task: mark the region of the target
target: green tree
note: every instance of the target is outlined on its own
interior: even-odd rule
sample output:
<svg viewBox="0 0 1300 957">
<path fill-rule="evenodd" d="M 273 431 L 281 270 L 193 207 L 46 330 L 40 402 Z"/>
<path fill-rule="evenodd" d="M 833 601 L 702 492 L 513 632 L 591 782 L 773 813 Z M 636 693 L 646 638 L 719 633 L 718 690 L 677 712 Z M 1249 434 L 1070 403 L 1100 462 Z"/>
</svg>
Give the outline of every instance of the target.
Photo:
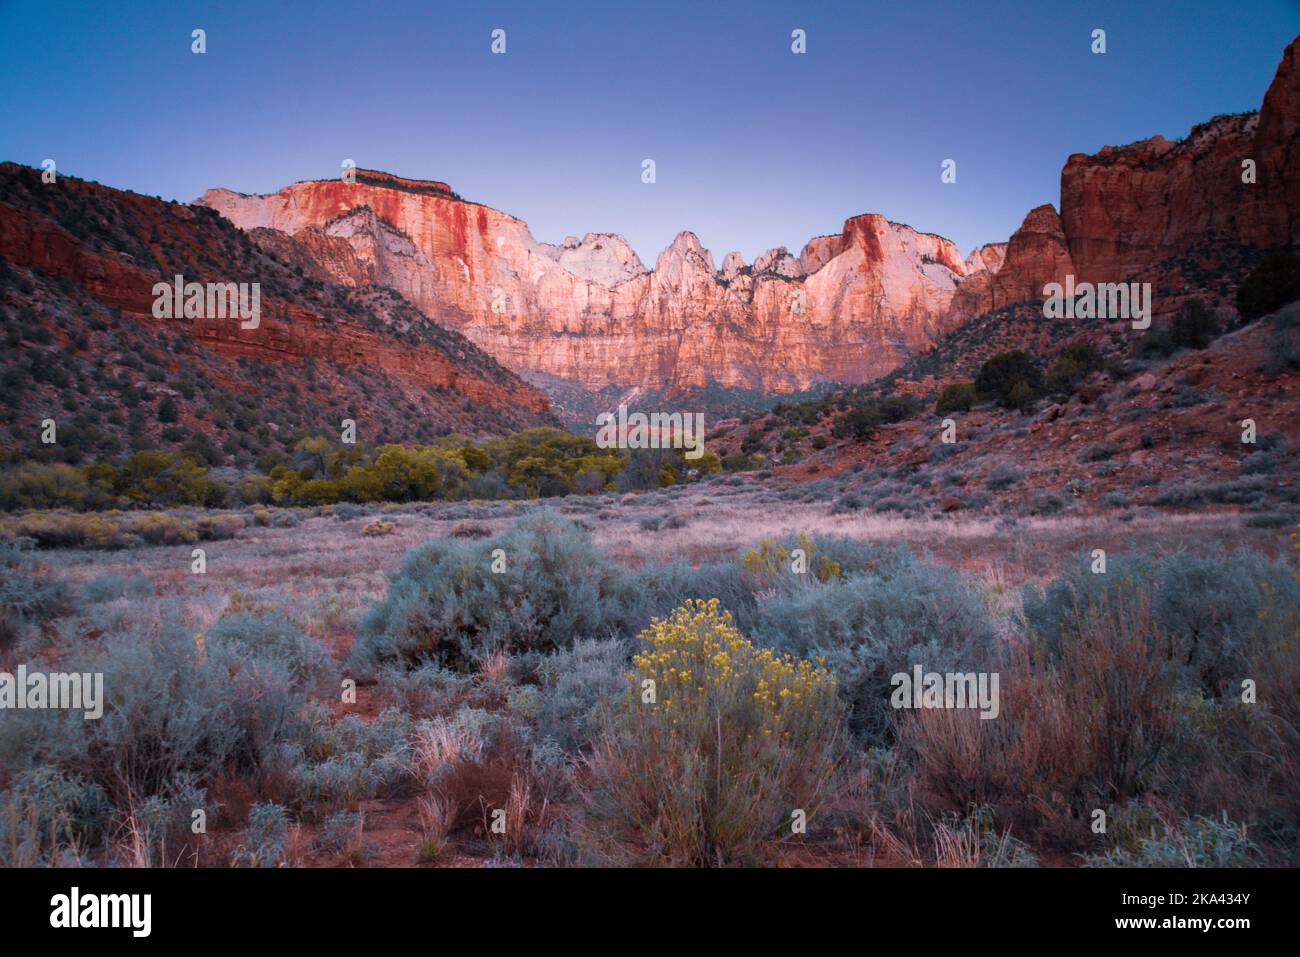
<svg viewBox="0 0 1300 957">
<path fill-rule="evenodd" d="M 936 404 L 936 413 L 943 414 L 959 411 L 969 411 L 978 399 L 974 382 L 957 382 L 945 386 L 940 395 Z"/>
<path fill-rule="evenodd" d="M 1242 282 L 1237 292 L 1237 307 L 1243 321 L 1250 321 L 1273 312 L 1300 296 L 1300 260 L 1292 248 L 1272 251 Z"/>
<path fill-rule="evenodd" d="M 981 367 L 975 381 L 975 388 L 979 395 L 1002 406 L 1025 410 L 1043 393 L 1043 376 L 1027 352 L 1022 349 L 996 355 L 986 361 Z"/>
<path fill-rule="evenodd" d="M 1197 349 L 1205 348 L 1219 332 L 1218 321 L 1209 306 L 1201 300 L 1193 299 L 1184 304 L 1172 321 L 1170 329 L 1170 337 L 1173 345 L 1184 348 Z"/>
</svg>

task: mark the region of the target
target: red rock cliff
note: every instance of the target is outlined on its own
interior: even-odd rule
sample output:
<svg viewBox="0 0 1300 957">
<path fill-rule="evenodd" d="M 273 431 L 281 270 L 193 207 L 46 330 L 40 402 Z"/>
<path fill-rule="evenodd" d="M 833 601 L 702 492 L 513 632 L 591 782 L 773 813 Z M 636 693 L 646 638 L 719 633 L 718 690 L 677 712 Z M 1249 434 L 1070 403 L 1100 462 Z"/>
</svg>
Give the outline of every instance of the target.
<svg viewBox="0 0 1300 957">
<path fill-rule="evenodd" d="M 1176 143 L 1158 136 L 1123 147 L 1106 147 L 1094 156 L 1078 154 L 1070 156 L 1061 175 L 1061 221 L 1079 281 L 1119 281 L 1212 235 L 1262 248 L 1300 241 L 1300 46 L 1299 37 L 1288 46 L 1259 112 L 1218 117 L 1194 128 L 1186 139 Z M 1244 160 L 1255 162 L 1256 183 L 1243 183 Z"/>
<path fill-rule="evenodd" d="M 738 254 L 729 256 L 721 273 L 693 233 L 683 232 L 648 271 L 618 235 L 591 234 L 558 247 L 536 242 L 523 222 L 491 208 L 462 201 L 440 184 L 421 184 L 359 170 L 356 184 L 334 181 L 302 182 L 262 197 L 211 189 L 201 200 L 245 229 L 277 229 L 320 251 L 335 280 L 346 283 L 375 282 L 393 286 L 430 315 L 452 326 L 511 368 L 545 371 L 597 388 L 612 384 L 657 387 L 717 384 L 773 391 L 800 389 L 827 378 L 860 383 L 888 371 L 948 328 L 947 305 L 966 267 L 953 243 L 870 214 L 849 219 L 839 236 L 814 238 L 798 257 L 775 248 L 746 270 Z M 352 248 L 351 257 L 328 244 L 339 239 Z"/>
</svg>

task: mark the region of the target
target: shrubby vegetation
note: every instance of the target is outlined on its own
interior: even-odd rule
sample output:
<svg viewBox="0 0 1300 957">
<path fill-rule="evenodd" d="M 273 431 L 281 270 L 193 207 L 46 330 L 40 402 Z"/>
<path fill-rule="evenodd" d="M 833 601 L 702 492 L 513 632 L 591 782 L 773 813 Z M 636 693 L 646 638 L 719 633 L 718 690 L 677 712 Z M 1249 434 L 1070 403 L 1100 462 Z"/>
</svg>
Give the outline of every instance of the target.
<svg viewBox="0 0 1300 957">
<path fill-rule="evenodd" d="M 353 652 L 353 662 L 361 667 L 390 662 L 431 663 L 466 672 L 491 653 L 551 652 L 570 647 L 576 638 L 602 638 L 621 630 L 629 596 L 626 576 L 594 550 L 588 537 L 569 521 L 547 513 L 529 516 L 503 537 L 480 545 L 444 540 L 433 541 L 407 553 L 386 597 L 364 621 Z"/>
<path fill-rule="evenodd" d="M 881 425 L 902 421 L 919 411 L 921 403 L 913 397 L 899 396 L 893 396 L 879 400 L 858 401 L 836 420 L 832 433 L 838 438 L 849 436 L 858 439 L 869 438 Z"/>
<path fill-rule="evenodd" d="M 176 511 L 160 512 L 107 512 L 87 513 L 58 510 L 22 513 L 0 519 L 0 539 L 32 543 L 44 548 L 75 547 L 106 549 L 130 548 L 139 545 L 174 545 L 232 538 L 250 524 L 259 524 L 257 512 L 247 516 L 238 514 L 194 515 Z M 267 524 L 272 520 L 267 512 Z"/>
<path fill-rule="evenodd" d="M 1237 308 L 1243 320 L 1249 322 L 1280 309 L 1284 305 L 1300 297 L 1300 259 L 1292 248 L 1271 251 L 1240 285 L 1237 295 Z"/>
<path fill-rule="evenodd" d="M 936 403 L 936 410 L 939 415 L 968 410 L 982 402 L 991 402 L 1003 407 L 1029 411 L 1037 400 L 1045 395 L 1070 396 L 1090 374 L 1103 368 L 1105 363 L 1099 351 L 1091 343 L 1082 342 L 1066 347 L 1044 376 L 1027 352 L 1020 350 L 995 355 L 983 363 L 974 382 L 949 383 L 941 392 Z"/>
<path fill-rule="evenodd" d="M 1045 391 L 1054 395 L 1067 396 L 1073 393 L 1081 382 L 1093 372 L 1101 369 L 1104 363 L 1101 355 L 1095 347 L 1088 343 L 1078 343 L 1068 347 L 1059 357 L 1048 372 L 1044 382 Z"/>
<path fill-rule="evenodd" d="M 812 534 L 755 542 L 724 561 L 621 567 L 597 551 L 581 526 L 543 510 L 499 534 L 434 541 L 410 550 L 382 599 L 365 616 L 345 672 L 367 687 L 373 709 L 338 712 L 338 672 L 325 648 L 295 618 L 232 593 L 216 619 L 190 617 L 138 577 L 103 575 L 70 589 L 24 551 L 9 547 L 0 566 L 0 601 L 12 636 L 0 657 L 104 672 L 107 706 L 100 722 L 53 712 L 12 712 L 0 726 L 0 858 L 6 862 L 290 865 L 313 853 L 344 864 L 366 862 L 360 803 L 377 797 L 419 806 L 421 863 L 438 861 L 453 843 L 503 862 L 720 864 L 771 861 L 792 845 L 833 843 L 857 833 L 881 852 L 946 863 L 1033 867 L 1038 854 L 1076 854 L 1093 866 L 1295 863 L 1300 857 L 1300 734 L 1300 583 L 1292 566 L 1251 553 L 1111 556 L 1106 574 L 1093 574 L 1088 560 L 1024 595 L 1020 614 L 961 574 L 898 549 Z M 918 665 L 927 671 L 999 674 L 1000 715 L 984 721 L 976 710 L 893 710 L 891 677 Z M 194 837 L 187 824 L 192 808 L 207 808 L 212 837 Z M 489 834 L 485 815 L 503 808 L 508 834 Z M 1087 826 L 1095 807 L 1111 822 L 1104 836 Z M 790 829 L 795 808 L 807 814 L 807 837 Z M 507 564 L 492 572 L 496 548 Z"/>
<path fill-rule="evenodd" d="M 30 554 L 18 544 L 0 541 L 0 652 L 4 652 L 31 626 L 55 617 L 67 610 L 70 604 L 70 590 L 65 583 L 53 576 L 36 562 Z"/>
<path fill-rule="evenodd" d="M 1003 676 L 1003 713 L 996 722 L 957 712 L 922 712 L 910 717 L 899 734 L 905 756 L 917 769 L 912 794 L 934 813 L 981 804 L 998 809 L 999 825 L 1037 836 L 1039 844 L 1090 854 L 1090 862 L 1156 863 L 1191 854 L 1190 865 L 1219 859 L 1236 865 L 1250 859 L 1240 822 L 1250 822 L 1251 838 L 1293 861 L 1300 848 L 1294 823 L 1300 798 L 1286 781 L 1300 761 L 1296 703 L 1300 674 L 1294 639 L 1300 624 L 1300 585 L 1292 568 L 1243 551 L 1232 556 L 1113 557 L 1105 574 L 1094 574 L 1087 560 L 1043 589 L 1029 588 L 1024 599 L 1025 631 Z M 1104 839 L 1078 827 L 1079 809 L 1103 808 L 1112 822 Z M 1226 820 L 1236 822 L 1210 834 L 1203 819 Z M 1163 821 L 1150 813 L 1150 801 L 1165 808 Z M 1255 684 L 1251 704 L 1244 700 L 1247 679 Z M 1217 850 L 1186 850 L 1209 840 Z"/>
<path fill-rule="evenodd" d="M 814 815 L 826 797 L 836 761 L 838 711 L 834 678 L 819 664 L 776 655 L 749 642 L 716 600 L 689 602 L 642 633 L 620 707 L 596 750 L 581 839 L 598 857 L 620 863 L 695 865 L 760 862 L 765 849 L 789 830 L 792 807 Z"/>
<path fill-rule="evenodd" d="M 1169 356 L 1181 349 L 1204 349 L 1221 331 L 1216 315 L 1207 304 L 1197 298 L 1185 303 L 1168 323 L 1155 324 L 1134 343 L 1134 354 L 1142 358 L 1161 358 Z"/>
<path fill-rule="evenodd" d="M 350 503 L 545 497 L 670 486 L 721 470 L 718 456 L 707 450 L 696 460 L 687 460 L 682 450 L 636 450 L 630 453 L 598 448 L 594 440 L 557 429 L 536 429 L 477 444 L 452 435 L 433 445 L 385 445 L 372 449 L 338 444 L 322 438 L 302 439 L 288 456 L 264 456 L 265 471 L 246 473 L 234 479 L 218 478 L 198 456 L 187 452 L 138 451 L 117 462 L 101 461 L 86 465 L 28 462 L 0 471 L 0 510 L 68 508 L 83 511 L 113 508 L 196 506 L 212 508 L 259 504 L 302 506 Z"/>
<path fill-rule="evenodd" d="M 205 788 L 232 774 L 257 782 L 276 776 L 285 742 L 298 737 L 309 690 L 302 678 L 311 664 L 323 661 L 323 649 L 287 640 L 281 622 L 268 618 L 265 636 L 247 622 L 223 632 L 220 622 L 199 642 L 193 624 L 172 602 L 145 601 L 129 616 L 117 618 L 117 629 L 98 638 L 83 638 L 84 629 L 72 618 L 50 649 L 61 669 L 103 674 L 104 716 L 86 721 L 81 714 L 50 711 L 11 712 L 0 726 L 0 784 L 9 789 L 0 795 L 0 829 L 19 836 L 18 843 L 36 841 L 37 853 L 46 856 L 57 850 L 42 845 L 21 813 L 21 795 L 34 774 L 43 773 L 77 792 L 76 807 L 94 805 L 101 820 L 113 820 L 113 828 L 89 827 L 74 813 L 67 828 L 55 830 L 58 853 L 76 856 L 91 851 L 114 831 L 129 830 L 133 836 L 133 862 L 172 863 L 192 858 L 194 838 L 189 829 L 191 809 L 201 806 L 215 819 L 218 811 L 204 797 Z"/>
<path fill-rule="evenodd" d="M 936 413 L 943 414 L 959 411 L 968 411 L 978 402 L 978 395 L 974 382 L 960 382 L 947 385 L 941 392 L 936 404 Z"/>
<path fill-rule="evenodd" d="M 978 395 L 1001 406 L 1027 411 L 1044 391 L 1043 375 L 1028 353 L 1021 349 L 993 356 L 982 365 L 975 380 L 975 388 Z"/>
</svg>

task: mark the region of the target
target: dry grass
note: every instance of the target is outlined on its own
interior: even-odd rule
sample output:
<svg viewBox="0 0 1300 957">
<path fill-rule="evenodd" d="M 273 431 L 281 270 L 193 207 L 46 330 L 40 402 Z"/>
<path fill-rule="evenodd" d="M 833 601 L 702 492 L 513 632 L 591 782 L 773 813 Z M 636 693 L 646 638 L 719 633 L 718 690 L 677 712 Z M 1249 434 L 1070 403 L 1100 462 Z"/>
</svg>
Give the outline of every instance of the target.
<svg viewBox="0 0 1300 957">
<path fill-rule="evenodd" d="M 420 864 L 434 863 L 444 856 L 450 846 L 449 836 L 457 816 L 457 808 L 433 793 L 418 798 L 418 808 L 422 837 L 417 859 Z"/>
<path fill-rule="evenodd" d="M 347 651 L 366 608 L 386 595 L 389 575 L 409 548 L 438 537 L 502 532 L 525 510 L 557 506 L 591 529 L 595 548 L 623 565 L 729 558 L 756 541 L 802 531 L 907 546 L 976 578 L 995 620 L 1008 621 L 1018 609 L 1022 585 L 1055 576 L 1068 558 L 1098 546 L 1115 555 L 1133 548 L 1155 553 L 1211 542 L 1278 554 L 1289 550 L 1288 530 L 1246 529 L 1232 512 L 1140 513 L 1127 523 L 1110 516 L 999 519 L 962 517 L 912 519 L 866 511 L 832 515 L 827 504 L 779 501 L 762 489 L 705 486 L 645 495 L 509 506 L 424 506 L 374 511 L 399 515 L 390 535 L 362 535 L 371 514 L 348 520 L 309 514 L 295 527 L 251 526 L 235 539 L 205 542 L 208 574 L 191 575 L 189 545 L 161 545 L 121 551 L 44 550 L 39 558 L 76 585 L 101 575 L 144 575 L 161 598 L 181 601 L 200 638 L 238 592 L 244 602 L 284 611 L 337 654 Z M 900 728 L 901 780 L 855 779 L 838 786 L 824 813 L 835 818 L 836 850 L 847 864 L 881 859 L 917 866 L 977 866 L 998 855 L 981 841 L 986 835 L 964 815 L 974 806 L 988 806 L 1001 827 L 1067 851 L 1086 841 L 1088 808 L 1132 798 L 1142 772 L 1170 734 L 1171 707 L 1142 608 L 1121 620 L 1091 622 L 1087 639 L 1049 669 L 1032 649 L 1017 646 L 1002 675 L 1002 717 L 986 722 L 970 711 L 923 711 L 905 716 Z M 420 724 L 412 742 L 411 849 L 420 863 L 447 862 L 452 842 L 476 855 L 536 856 L 548 825 L 574 809 L 572 790 L 533 766 L 526 749 L 507 735 L 490 748 L 471 731 L 439 718 Z M 1295 688 L 1300 687 L 1300 655 L 1280 655 L 1253 670 L 1277 711 L 1273 720 L 1240 730 L 1239 739 L 1291 769 L 1297 767 Z M 115 860 L 131 867 L 221 862 L 222 834 L 194 846 L 167 847 L 128 813 L 110 836 Z M 292 783 L 282 768 L 264 780 L 213 781 L 209 792 L 227 820 L 244 821 L 254 800 L 292 805 Z M 1264 798 L 1247 796 L 1233 766 L 1210 755 L 1193 801 L 1247 816 Z M 482 688 L 509 687 L 510 661 L 498 652 L 477 663 Z M 445 719 L 459 703 L 499 711 L 506 699 L 498 693 L 466 701 L 436 701 Z M 305 860 L 307 839 L 296 826 L 286 836 L 285 860 Z M 340 863 L 363 863 L 363 846 L 343 850 Z M 641 519 L 685 517 L 682 528 L 665 521 L 650 532 Z M 493 810 L 505 811 L 505 834 L 491 831 Z"/>
<path fill-rule="evenodd" d="M 1153 512 L 1123 523 L 1111 515 L 1026 518 L 1009 522 L 983 517 L 906 518 L 864 511 L 832 515 L 827 503 L 772 502 L 767 492 L 706 486 L 683 487 L 665 493 L 592 499 L 582 515 L 569 515 L 591 528 L 594 545 L 612 560 L 632 567 L 651 562 L 685 561 L 694 563 L 734 556 L 739 547 L 797 532 L 844 536 L 889 545 L 901 545 L 984 579 L 994 595 L 1007 595 L 1029 580 L 1040 581 L 1056 573 L 1066 557 L 1100 546 L 1115 554 L 1132 546 L 1154 552 L 1185 545 L 1216 542 L 1228 549 L 1243 544 L 1275 556 L 1288 550 L 1288 529 L 1243 528 L 1238 515 L 1227 511 Z M 453 537 L 464 523 L 464 504 L 384 509 L 401 517 L 392 535 L 364 536 L 365 517 L 342 521 L 328 514 L 305 518 L 295 528 L 249 527 L 236 539 L 205 542 L 207 574 L 191 575 L 190 545 L 157 546 L 115 551 L 43 550 L 40 557 L 76 583 L 107 574 L 148 576 L 162 597 L 178 597 L 221 610 L 229 593 L 237 590 L 254 603 L 272 606 L 305 623 L 315 636 L 333 644 L 352 631 L 365 608 L 386 594 L 387 576 L 408 549 L 431 539 Z M 491 516 L 475 522 L 475 534 L 504 532 L 523 511 L 558 504 L 545 502 L 485 505 Z M 649 532 L 639 525 L 644 517 L 686 517 L 685 526 Z"/>
</svg>

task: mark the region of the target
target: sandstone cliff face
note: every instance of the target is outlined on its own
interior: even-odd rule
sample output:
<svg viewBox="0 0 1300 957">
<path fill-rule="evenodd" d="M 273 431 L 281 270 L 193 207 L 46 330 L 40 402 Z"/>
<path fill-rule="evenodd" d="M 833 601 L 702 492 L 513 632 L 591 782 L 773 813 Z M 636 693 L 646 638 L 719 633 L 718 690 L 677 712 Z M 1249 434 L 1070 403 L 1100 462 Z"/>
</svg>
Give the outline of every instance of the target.
<svg viewBox="0 0 1300 957">
<path fill-rule="evenodd" d="M 1105 147 L 1095 155 L 1072 154 L 1061 173 L 1060 217 L 1050 205 L 1034 209 L 1007 245 L 1002 263 L 978 249 L 966 263 L 966 276 L 950 304 L 947 319 L 950 326 L 1015 302 L 1042 298 L 1043 286 L 1073 272 L 1077 282 L 1119 282 L 1214 237 L 1238 244 L 1265 247 L 1300 243 L 1300 41 L 1299 37 L 1288 46 L 1259 113 L 1217 117 L 1194 128 L 1186 139 L 1175 143 L 1158 136 L 1122 147 Z M 1256 183 L 1242 183 L 1243 161 L 1250 158 L 1256 163 Z"/>
<path fill-rule="evenodd" d="M 459 200 L 442 184 L 423 184 L 359 170 L 356 184 L 334 181 L 298 183 L 265 197 L 212 189 L 200 200 L 243 228 L 280 230 L 321 254 L 321 262 L 337 282 L 390 284 L 433 318 L 455 328 L 511 368 L 555 374 L 595 389 L 617 384 L 662 388 L 722 385 L 769 391 L 797 390 L 827 379 L 861 383 L 885 372 L 950 328 L 946 307 L 967 268 L 953 243 L 870 214 L 848 220 L 841 235 L 814 238 L 797 258 L 784 248 L 771 249 L 746 270 L 740 254 L 728 254 L 721 271 L 693 233 L 682 232 L 648 272 L 621 236 L 594 233 L 558 246 L 536 243 L 523 222 L 498 211 Z M 350 257 L 333 241 L 344 239 L 353 251 Z"/>
<path fill-rule="evenodd" d="M 972 317 L 1012 304 L 1041 298 L 1043 286 L 1073 273 L 1079 282 L 1120 281 L 1210 237 L 1264 247 L 1300 240 L 1300 46 L 1299 38 L 1288 47 L 1259 114 L 1216 118 L 1176 144 L 1159 137 L 1089 156 L 1071 155 L 1061 175 L 1060 215 L 1048 204 L 1031 211 L 1010 241 L 983 246 L 963 260 L 950 241 L 871 215 L 850 218 L 839 234 L 811 238 L 797 257 L 784 248 L 769 249 L 748 268 L 739 253 L 727 253 L 719 269 L 693 233 L 682 233 L 648 271 L 620 236 L 593 233 L 558 246 L 537 243 L 523 222 L 491 208 L 462 201 L 447 185 L 358 170 L 355 185 L 337 181 L 303 182 L 262 197 L 211 189 L 201 200 L 246 230 L 271 229 L 295 237 L 340 284 L 389 284 L 437 321 L 457 330 L 511 368 L 560 376 L 596 390 L 607 386 L 694 387 L 716 384 L 771 392 L 806 388 L 819 381 L 865 382 L 890 370 Z M 1242 184 L 1242 159 L 1256 160 L 1257 183 Z"/>
<path fill-rule="evenodd" d="M 540 245 L 540 249 L 568 272 L 576 276 L 609 288 L 647 272 L 645 267 L 623 237 L 616 234 L 597 234 L 589 233 L 580 241 L 573 237 L 567 237 L 563 246 Z"/>
<path fill-rule="evenodd" d="M 125 261 L 122 257 L 102 254 L 86 247 L 74 236 L 52 219 L 0 202 L 0 257 L 12 263 L 34 267 L 50 275 L 75 281 L 89 293 L 109 305 L 128 311 L 146 314 L 151 311 L 154 299 L 151 290 L 160 277 Z"/>
<path fill-rule="evenodd" d="M 842 233 L 836 235 L 813 237 L 805 246 L 800 257 L 801 268 L 806 276 L 815 272 L 831 259 L 838 255 L 843 250 L 844 242 Z"/>
<path fill-rule="evenodd" d="M 738 251 L 731 251 L 724 258 L 720 273 L 721 277 L 728 282 L 735 279 L 739 275 L 746 265 L 742 256 Z"/>
<path fill-rule="evenodd" d="M 324 360 L 339 366 L 382 369 L 418 389 L 447 389 L 472 402 L 518 414 L 521 421 L 544 421 L 549 405 L 544 394 L 527 385 L 462 339 L 419 316 L 406 300 L 377 289 L 364 302 L 369 315 L 347 311 L 322 294 L 293 294 L 289 269 L 226 250 L 230 227 L 205 210 L 177 206 L 65 177 L 58 191 L 32 187 L 39 173 L 8 163 L 0 165 L 0 185 L 11 202 L 0 202 L 0 256 L 14 265 L 33 268 L 80 288 L 94 298 L 119 309 L 141 323 L 170 324 L 220 355 L 299 364 L 305 359 Z M 396 285 L 382 265 L 391 257 L 402 263 L 414 249 L 406 238 L 390 230 L 374 230 L 375 216 L 366 209 L 322 230 L 307 230 L 293 238 L 274 232 L 276 254 L 289 263 L 314 263 L 317 271 L 345 274 L 353 286 L 367 286 L 384 274 L 386 283 Z M 154 285 L 178 275 L 260 283 L 260 325 L 246 329 L 237 321 L 210 319 L 161 320 L 153 318 Z M 58 221 L 56 203 L 65 203 L 62 219 L 71 223 L 113 206 L 121 215 L 116 247 L 94 232 L 76 235 Z M 422 290 L 417 284 L 396 290 L 411 299 Z M 367 238 L 360 246 L 350 241 L 354 234 Z M 127 247 L 138 249 L 139 258 L 123 252 Z M 354 231 L 348 219 L 362 223 Z M 142 266 L 145 253 L 154 261 Z M 288 368 L 276 375 L 296 375 Z"/>
<path fill-rule="evenodd" d="M 1060 218 L 1052 205 L 1043 205 L 1031 211 L 1008 243 L 1004 262 L 992 277 L 989 309 L 1029 300 L 1042 299 L 1042 287 L 1049 282 L 1062 281 L 1074 268 Z"/>
<path fill-rule="evenodd" d="M 1255 139 L 1260 184 L 1265 188 L 1255 202 L 1259 208 L 1259 239 L 1269 243 L 1300 244 L 1300 38 L 1296 38 L 1287 48 L 1261 107 Z"/>
<path fill-rule="evenodd" d="M 1009 243 L 988 244 L 973 251 L 964 262 L 965 273 L 950 302 L 945 318 L 945 327 L 954 328 L 977 316 L 994 308 L 993 283 L 994 277 L 1004 263 Z"/>
<path fill-rule="evenodd" d="M 1000 268 L 1005 260 L 1008 244 L 1004 242 L 987 244 L 973 251 L 967 258 L 965 262 L 965 271 L 968 276 L 972 276 L 983 269 L 995 274 Z"/>
<path fill-rule="evenodd" d="M 1094 156 L 1079 154 L 1069 157 L 1061 176 L 1061 219 L 1078 279 L 1091 282 L 1119 281 L 1212 235 L 1253 246 L 1289 245 L 1300 240 L 1300 61 L 1299 37 L 1288 46 L 1259 113 L 1218 117 L 1195 128 L 1186 139 L 1176 144 L 1158 136 L 1123 147 L 1107 147 Z M 1256 163 L 1257 182 L 1242 183 L 1243 162 L 1249 158 Z"/>
</svg>

